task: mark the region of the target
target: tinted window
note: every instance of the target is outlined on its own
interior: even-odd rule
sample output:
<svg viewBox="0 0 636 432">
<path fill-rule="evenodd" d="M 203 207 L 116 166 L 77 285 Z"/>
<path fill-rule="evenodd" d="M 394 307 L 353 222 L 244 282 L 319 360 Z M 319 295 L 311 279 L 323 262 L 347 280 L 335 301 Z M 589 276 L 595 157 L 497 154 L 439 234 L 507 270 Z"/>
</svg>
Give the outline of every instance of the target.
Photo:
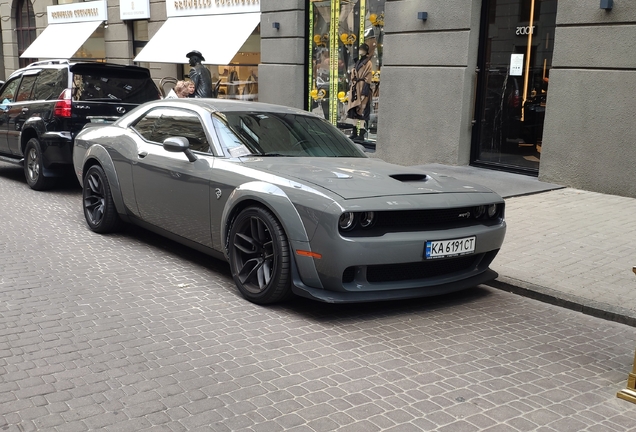
<svg viewBox="0 0 636 432">
<path fill-rule="evenodd" d="M 64 90 L 66 89 L 68 80 L 68 73 L 66 68 L 61 69 L 45 69 L 41 71 L 37 78 L 33 92 L 33 100 L 48 100 L 57 99 Z"/>
<path fill-rule="evenodd" d="M 15 93 L 20 80 L 20 78 L 18 77 L 6 83 L 0 95 L 0 109 L 4 110 L 8 109 L 7 108 L 6 104 L 14 101 Z"/>
<path fill-rule="evenodd" d="M 345 135 L 329 123 L 323 119 L 311 116 L 290 113 L 254 112 L 226 112 L 216 114 L 219 120 L 215 124 L 218 130 L 218 134 L 223 146 L 231 156 L 240 156 L 245 154 L 264 155 L 273 155 L 307 157 L 365 157 Z"/>
<path fill-rule="evenodd" d="M 150 112 L 136 123 L 134 127 L 146 140 L 161 143 L 167 138 L 178 136 L 187 138 L 189 142 L 191 150 L 203 152 L 210 152 L 210 146 L 206 136 L 204 128 L 198 116 L 194 113 L 186 110 L 174 109 L 157 109 Z"/>
<path fill-rule="evenodd" d="M 36 80 L 36 75 L 30 75 L 26 76 L 23 76 L 17 95 L 16 100 L 17 102 L 22 101 L 32 100 L 32 97 L 31 97 L 34 84 Z"/>
<path fill-rule="evenodd" d="M 119 101 L 127 103 L 140 104 L 149 101 L 159 99 L 159 92 L 156 86 L 152 80 L 147 74 L 135 73 L 125 70 L 117 70 L 113 71 L 104 69 L 90 72 L 75 73 L 73 77 L 73 100 L 80 101 Z"/>
</svg>

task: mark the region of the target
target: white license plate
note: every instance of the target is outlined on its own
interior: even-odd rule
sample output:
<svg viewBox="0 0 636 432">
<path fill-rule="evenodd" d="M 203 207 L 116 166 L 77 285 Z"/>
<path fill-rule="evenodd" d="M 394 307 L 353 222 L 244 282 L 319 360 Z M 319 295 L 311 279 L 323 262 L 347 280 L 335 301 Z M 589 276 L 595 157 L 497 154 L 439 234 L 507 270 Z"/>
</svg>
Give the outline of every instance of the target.
<svg viewBox="0 0 636 432">
<path fill-rule="evenodd" d="M 432 259 L 465 255 L 474 253 L 475 249 L 476 237 L 471 237 L 451 240 L 431 241 L 426 242 L 425 253 L 425 259 Z"/>
</svg>

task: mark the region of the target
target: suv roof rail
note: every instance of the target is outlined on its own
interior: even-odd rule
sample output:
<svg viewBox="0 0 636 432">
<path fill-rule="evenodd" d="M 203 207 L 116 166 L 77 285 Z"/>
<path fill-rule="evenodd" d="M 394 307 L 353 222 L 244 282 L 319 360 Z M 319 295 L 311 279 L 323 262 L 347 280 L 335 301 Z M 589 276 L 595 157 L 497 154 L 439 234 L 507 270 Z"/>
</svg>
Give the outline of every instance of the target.
<svg viewBox="0 0 636 432">
<path fill-rule="evenodd" d="M 54 59 L 50 60 L 48 60 L 38 61 L 30 64 L 26 67 L 45 65 L 60 64 L 69 64 L 69 61 L 65 59 Z"/>
</svg>

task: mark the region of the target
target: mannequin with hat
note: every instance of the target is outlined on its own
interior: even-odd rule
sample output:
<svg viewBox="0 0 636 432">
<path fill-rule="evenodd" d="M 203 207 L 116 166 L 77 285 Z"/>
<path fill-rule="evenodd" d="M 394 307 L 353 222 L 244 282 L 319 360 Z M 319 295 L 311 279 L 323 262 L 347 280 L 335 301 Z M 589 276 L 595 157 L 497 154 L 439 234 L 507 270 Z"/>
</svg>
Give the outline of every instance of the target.
<svg viewBox="0 0 636 432">
<path fill-rule="evenodd" d="M 195 85 L 194 97 L 201 98 L 209 98 L 213 97 L 213 86 L 210 72 L 201 62 L 205 60 L 202 54 L 198 51 L 193 50 L 186 55 L 189 60 L 189 65 L 192 67 L 189 72 L 189 78 Z"/>
<path fill-rule="evenodd" d="M 366 131 L 365 123 L 370 119 L 371 99 L 371 84 L 373 76 L 372 64 L 370 60 L 369 47 L 365 42 L 359 46 L 358 52 L 359 56 L 350 73 L 350 87 L 348 100 L 347 115 L 349 119 L 357 120 L 356 124 L 350 137 L 353 141 L 364 142 Z"/>
</svg>

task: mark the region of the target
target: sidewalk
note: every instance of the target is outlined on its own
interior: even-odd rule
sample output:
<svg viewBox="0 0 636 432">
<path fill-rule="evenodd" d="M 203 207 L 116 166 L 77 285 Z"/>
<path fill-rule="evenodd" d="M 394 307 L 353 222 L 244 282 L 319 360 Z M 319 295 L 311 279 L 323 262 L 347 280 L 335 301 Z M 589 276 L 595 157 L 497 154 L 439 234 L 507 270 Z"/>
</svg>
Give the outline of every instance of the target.
<svg viewBox="0 0 636 432">
<path fill-rule="evenodd" d="M 506 218 L 508 229 L 502 250 L 490 267 L 501 275 L 491 286 L 612 320 L 636 326 L 636 278 L 631 269 L 636 263 L 636 199 L 614 196 L 568 188 L 552 190 L 555 185 L 545 186 L 549 191 L 538 193 L 539 180 L 528 178 L 530 195 L 524 195 L 519 188 L 513 194 L 522 196 L 510 196 L 510 185 L 518 175 L 498 172 L 489 175 L 488 170 L 469 167 L 460 168 L 471 171 L 471 180 L 488 186 L 506 198 Z M 436 165 L 428 169 L 467 180 L 463 172 L 455 172 L 459 167 L 446 167 Z"/>
</svg>

